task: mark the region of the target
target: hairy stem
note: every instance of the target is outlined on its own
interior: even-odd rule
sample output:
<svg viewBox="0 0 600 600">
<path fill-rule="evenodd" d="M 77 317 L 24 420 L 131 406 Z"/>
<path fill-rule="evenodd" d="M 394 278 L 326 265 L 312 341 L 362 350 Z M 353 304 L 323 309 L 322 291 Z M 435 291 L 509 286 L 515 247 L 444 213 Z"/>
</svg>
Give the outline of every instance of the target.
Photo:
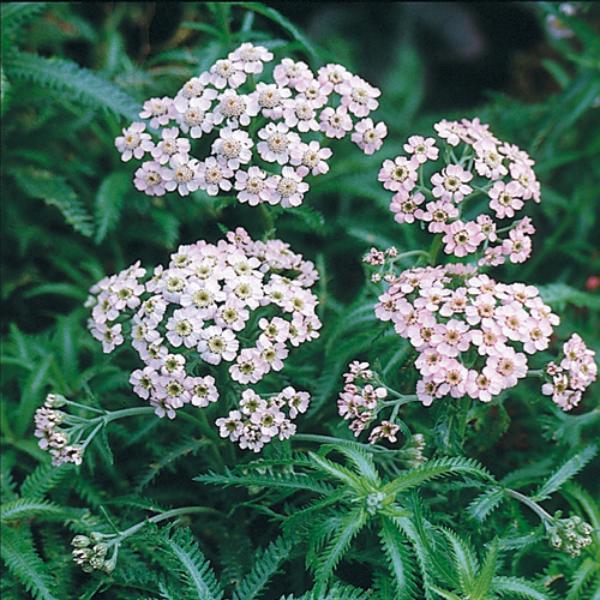
<svg viewBox="0 0 600 600">
<path fill-rule="evenodd" d="M 149 523 L 158 523 L 165 520 L 187 514 L 202 512 L 222 516 L 222 514 L 217 510 L 210 507 L 196 506 L 189 506 L 170 510 L 164 512 L 139 522 L 125 530 L 120 532 L 109 543 L 109 545 L 118 547 L 125 539 L 132 536 Z"/>
<path fill-rule="evenodd" d="M 541 520 L 545 523 L 552 520 L 552 516 L 547 512 L 538 504 L 530 498 L 519 492 L 508 488 L 503 490 L 507 495 L 517 500 L 525 505 L 535 512 L 539 516 Z"/>
</svg>

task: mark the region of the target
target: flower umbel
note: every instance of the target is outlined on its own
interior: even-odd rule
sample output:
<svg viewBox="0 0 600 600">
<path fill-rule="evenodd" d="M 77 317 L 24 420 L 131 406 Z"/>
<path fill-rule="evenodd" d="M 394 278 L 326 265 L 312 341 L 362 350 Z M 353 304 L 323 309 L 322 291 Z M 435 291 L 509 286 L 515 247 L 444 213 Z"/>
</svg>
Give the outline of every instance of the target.
<svg viewBox="0 0 600 600">
<path fill-rule="evenodd" d="M 367 155 L 380 149 L 388 129 L 383 122 L 375 124 L 369 116 L 378 106 L 379 90 L 339 65 L 329 64 L 315 73 L 304 63 L 285 58 L 273 69 L 273 81 L 254 81 L 262 75 L 264 65 L 273 61 L 274 55 L 265 48 L 246 42 L 223 59 L 218 60 L 206 71 L 188 80 L 174 97 L 151 98 L 144 103 L 140 121 L 132 122 L 114 142 L 124 162 L 133 159 L 144 161 L 135 173 L 134 184 L 138 190 L 150 196 L 161 196 L 175 191 L 182 197 L 201 189 L 211 196 L 234 192 L 239 201 L 254 205 L 265 202 L 290 207 L 300 206 L 309 185 L 305 179 L 328 173 L 331 149 L 319 146 L 328 138 L 340 139 L 351 133 L 351 139 Z M 431 156 L 432 148 L 421 152 L 418 143 L 414 156 Z"/>
</svg>

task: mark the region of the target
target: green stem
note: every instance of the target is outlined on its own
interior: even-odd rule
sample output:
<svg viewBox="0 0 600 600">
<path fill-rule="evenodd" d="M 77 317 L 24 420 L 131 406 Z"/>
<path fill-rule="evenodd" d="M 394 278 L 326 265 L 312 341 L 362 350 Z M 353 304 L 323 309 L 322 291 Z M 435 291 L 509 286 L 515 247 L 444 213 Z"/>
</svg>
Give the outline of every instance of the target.
<svg viewBox="0 0 600 600">
<path fill-rule="evenodd" d="M 403 395 L 397 394 L 399 395 L 398 399 L 386 401 L 381 399 L 380 403 L 384 406 L 401 406 L 411 402 L 418 401 L 418 397 L 415 395 Z"/>
<path fill-rule="evenodd" d="M 103 422 L 99 422 L 95 428 L 93 430 L 87 437 L 81 446 L 81 451 L 83 454 L 83 452 L 91 442 L 95 436 L 105 424 Z"/>
<path fill-rule="evenodd" d="M 103 421 L 105 425 L 112 421 L 131 416 L 136 416 L 146 414 L 150 414 L 154 412 L 154 409 L 150 406 L 145 407 L 135 407 L 124 409 L 119 410 L 107 413 L 102 417 L 98 417 L 98 419 Z"/>
<path fill-rule="evenodd" d="M 119 535 L 109 542 L 109 545 L 119 545 L 127 538 L 135 534 L 148 523 L 157 523 L 175 517 L 186 514 L 201 512 L 215 514 L 221 516 L 221 513 L 217 510 L 210 507 L 189 506 L 170 510 L 151 517 L 140 522 L 119 533 Z"/>
<path fill-rule="evenodd" d="M 467 422 L 470 404 L 471 404 L 471 400 L 468 396 L 461 399 L 459 406 L 459 421 L 458 428 L 461 448 L 463 447 L 465 434 L 466 434 Z"/>
<path fill-rule="evenodd" d="M 548 522 L 553 520 L 552 516 L 548 513 L 538 504 L 530 498 L 519 492 L 508 488 L 503 490 L 507 495 L 517 500 L 527 506 L 537 514 L 544 523 Z"/>
<path fill-rule="evenodd" d="M 396 399 L 405 400 L 408 402 L 418 399 L 416 395 L 406 395 L 391 387 L 382 381 L 376 376 L 375 381 L 379 386 L 386 388 L 385 389 L 389 392 L 395 395 L 398 398 Z M 396 400 L 391 400 L 389 401 L 381 401 L 383 405 L 389 404 L 387 405 L 395 404 Z"/>
<path fill-rule="evenodd" d="M 397 255 L 394 259 L 394 263 L 399 260 L 409 257 L 414 256 L 424 256 L 428 257 L 429 255 L 430 254 L 426 251 L 422 250 L 415 250 L 411 251 L 408 251 Z"/>
<path fill-rule="evenodd" d="M 229 22 L 229 7 L 224 2 L 223 4 L 219 3 L 218 5 L 219 9 L 219 14 L 221 18 L 223 32 L 224 44 L 229 48 L 231 44 L 231 32 Z"/>
<path fill-rule="evenodd" d="M 259 206 L 259 211 L 265 226 L 265 237 L 271 236 L 275 231 L 275 222 L 270 210 L 266 207 L 264 203 L 260 203 Z"/>
<path fill-rule="evenodd" d="M 441 248 L 442 244 L 442 234 L 440 233 L 435 236 L 433 240 L 428 253 L 429 257 L 429 262 L 433 267 L 436 263 L 437 257 Z"/>
<path fill-rule="evenodd" d="M 81 404 L 70 400 L 65 399 L 65 404 L 86 410 L 88 411 L 97 413 L 101 414 L 105 414 L 106 411 L 93 407 L 86 405 Z"/>
<path fill-rule="evenodd" d="M 545 371 L 542 369 L 539 369 L 535 370 L 528 370 L 527 372 L 527 376 L 530 377 L 544 377 Z"/>
</svg>

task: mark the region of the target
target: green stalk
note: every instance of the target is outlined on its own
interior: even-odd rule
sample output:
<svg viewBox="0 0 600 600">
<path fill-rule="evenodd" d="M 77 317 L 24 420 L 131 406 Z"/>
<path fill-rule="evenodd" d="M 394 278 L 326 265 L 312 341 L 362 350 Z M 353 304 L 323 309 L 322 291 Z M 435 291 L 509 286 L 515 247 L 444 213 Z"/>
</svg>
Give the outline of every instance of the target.
<svg viewBox="0 0 600 600">
<path fill-rule="evenodd" d="M 148 523 L 157 523 L 175 517 L 186 514 L 203 512 L 207 512 L 213 514 L 222 515 L 219 511 L 210 507 L 189 506 L 170 510 L 164 512 L 142 521 L 119 533 L 118 537 L 111 541 L 111 545 L 116 543 L 120 544 L 125 539 L 136 533 Z"/>
<path fill-rule="evenodd" d="M 538 504 L 530 498 L 519 492 L 508 488 L 503 490 L 507 495 L 517 500 L 525 505 L 536 513 L 545 524 L 552 521 L 553 517 L 547 512 Z"/>
<path fill-rule="evenodd" d="M 441 232 L 434 237 L 428 253 L 429 257 L 429 261 L 430 265 L 435 266 L 437 258 L 442 245 L 442 236 Z"/>
</svg>

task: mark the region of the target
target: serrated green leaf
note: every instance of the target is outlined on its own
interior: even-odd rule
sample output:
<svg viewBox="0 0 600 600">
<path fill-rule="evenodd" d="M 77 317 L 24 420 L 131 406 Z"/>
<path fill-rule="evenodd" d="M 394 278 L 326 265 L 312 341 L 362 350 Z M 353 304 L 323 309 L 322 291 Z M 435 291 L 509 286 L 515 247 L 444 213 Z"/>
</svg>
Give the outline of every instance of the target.
<svg viewBox="0 0 600 600">
<path fill-rule="evenodd" d="M 533 500 L 540 501 L 546 499 L 553 493 L 559 489 L 566 482 L 578 473 L 596 456 L 598 449 L 596 445 L 592 444 L 566 461 L 537 491 L 533 496 Z"/>
<path fill-rule="evenodd" d="M 35 548 L 30 533 L 8 527 L 2 527 L 2 544 L 0 544 L 0 551 L 3 560 L 10 571 L 32 596 L 36 600 L 59 600 L 54 594 L 54 582 L 49 571 L 40 558 Z"/>
<path fill-rule="evenodd" d="M 114 229 L 118 222 L 125 198 L 130 191 L 131 183 L 127 175 L 120 172 L 114 172 L 105 177 L 101 183 L 95 198 L 95 212 L 96 234 L 94 240 L 97 244 L 103 241 L 107 234 Z"/>
<path fill-rule="evenodd" d="M 15 178 L 22 191 L 31 197 L 44 200 L 48 205 L 55 206 L 61 211 L 66 221 L 77 231 L 86 237 L 90 237 L 93 233 L 93 225 L 91 216 L 72 188 L 67 182 L 64 177 L 56 175 L 48 171 L 36 169 L 14 171 Z"/>
<path fill-rule="evenodd" d="M 28 81 L 67 96 L 71 101 L 75 100 L 85 105 L 104 110 L 109 110 L 128 119 L 133 120 L 138 118 L 139 106 L 128 94 L 111 82 L 69 60 L 55 57 L 47 58 L 27 52 L 12 52 L 4 58 L 4 68 L 9 79 Z"/>
</svg>

